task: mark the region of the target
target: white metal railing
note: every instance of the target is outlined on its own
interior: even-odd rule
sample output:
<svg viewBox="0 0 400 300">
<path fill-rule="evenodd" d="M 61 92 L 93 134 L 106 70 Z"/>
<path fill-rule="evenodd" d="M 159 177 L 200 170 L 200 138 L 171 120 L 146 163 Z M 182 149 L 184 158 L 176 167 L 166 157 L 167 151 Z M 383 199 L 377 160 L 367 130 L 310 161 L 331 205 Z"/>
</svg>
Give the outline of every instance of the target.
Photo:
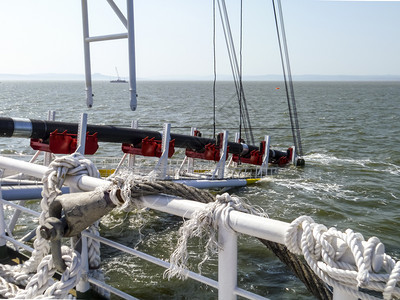
<svg viewBox="0 0 400 300">
<path fill-rule="evenodd" d="M 228 299 L 235 295 L 241 296 L 250 299 L 267 299 L 236 286 L 236 275 L 237 251 L 236 234 L 233 234 L 223 226 L 220 226 L 219 234 L 220 239 L 224 241 L 224 249 L 219 254 L 219 278 L 218 282 L 214 280 L 191 271 L 187 271 L 185 275 L 192 279 L 210 286 L 219 290 L 219 295 L 220 299 Z M 84 231 L 81 235 L 91 238 L 111 247 L 126 253 L 137 257 L 162 267 L 167 268 L 171 267 L 169 263 L 160 259 L 111 240 L 91 234 L 90 232 Z M 199 206 L 204 206 L 204 204 L 195 202 L 188 200 L 183 200 L 171 197 L 156 196 L 154 197 L 146 197 L 142 200 L 149 203 L 154 207 L 158 207 L 160 211 L 169 211 L 172 209 L 160 209 L 161 207 L 170 206 L 175 207 L 183 204 L 182 201 L 185 201 L 185 205 L 188 213 L 182 213 L 182 210 L 177 211 L 176 215 L 184 216 L 188 217 L 198 208 L 198 204 L 203 204 Z M 0 198 L 1 206 L 0 210 L 3 210 L 4 205 L 10 206 L 22 212 L 38 217 L 40 213 L 15 203 Z M 99 286 L 117 295 L 126 299 L 133 299 L 129 295 L 104 283 L 97 280 L 88 279 L 91 283 Z M 32 253 L 33 249 L 17 240 L 2 233 L 0 238 L 12 243 L 16 246 L 18 246 Z M 239 224 L 237 216 L 233 218 L 235 223 Z M 87 260 L 87 257 L 82 256 L 82 260 Z"/>
<path fill-rule="evenodd" d="M 288 231 L 290 224 L 285 222 L 261 217 L 233 210 L 231 211 L 218 219 L 219 225 L 219 230 L 218 235 L 219 243 L 223 246 L 218 255 L 218 282 L 193 272 L 187 271 L 189 277 L 218 289 L 218 295 L 219 299 L 236 299 L 237 295 L 251 299 L 266 299 L 237 287 L 237 234 L 240 233 L 282 244 L 285 244 L 285 233 Z M 191 218 L 193 213 L 204 208 L 206 204 L 164 195 L 153 195 L 151 196 L 145 196 L 140 199 L 143 205 L 148 208 L 186 218 Z M 169 263 L 154 257 L 101 237 L 94 236 L 87 232 L 83 232 L 83 236 L 93 238 L 105 244 L 163 267 L 168 268 Z M 42 176 L 47 169 L 46 167 L 10 159 L 6 158 L 0 156 L 0 168 L 12 167 L 16 171 L 23 172 L 32 176 Z M 81 175 L 79 176 L 67 176 L 65 183 L 73 190 L 79 189 L 85 191 L 90 191 L 101 185 L 110 183 L 101 179 Z M 3 212 L 3 205 L 8 204 L 19 210 L 31 213 L 28 209 L 17 204 L 1 200 L 1 204 L 0 211 Z M 2 238 L 4 246 L 4 240 L 13 242 L 11 238 L 5 236 L 5 226 L 4 222 L 0 227 L 3 231 L 0 237 L 0 245 Z M 343 294 L 339 294 L 335 291 L 334 296 L 340 296 L 342 299 L 355 299 L 348 296 L 343 298 Z M 351 258 L 344 256 L 342 260 L 350 263 L 354 263 Z M 102 284 L 103 287 L 111 292 L 115 292 L 114 288 Z M 96 285 L 100 283 L 94 280 L 89 280 Z M 123 295 L 122 291 L 119 295 Z"/>
</svg>

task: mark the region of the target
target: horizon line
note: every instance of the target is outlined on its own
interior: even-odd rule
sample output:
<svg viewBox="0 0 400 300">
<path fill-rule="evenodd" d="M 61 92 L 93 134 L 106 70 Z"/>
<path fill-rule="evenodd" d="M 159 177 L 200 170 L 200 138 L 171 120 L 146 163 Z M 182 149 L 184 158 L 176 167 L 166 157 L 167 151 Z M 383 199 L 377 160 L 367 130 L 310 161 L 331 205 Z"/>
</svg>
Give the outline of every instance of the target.
<svg viewBox="0 0 400 300">
<path fill-rule="evenodd" d="M 40 73 L 20 74 L 0 73 L 0 80 L 18 80 L 18 77 L 26 79 L 37 80 L 85 80 L 85 74 L 71 73 Z M 349 75 L 339 74 L 292 74 L 292 79 L 297 78 L 322 79 L 333 78 L 352 79 L 350 78 L 369 79 L 367 78 L 373 79 L 374 78 L 379 79 L 387 78 L 395 80 L 400 80 L 400 74 L 371 74 L 365 75 L 353 74 Z M 138 77 L 136 79 L 137 81 L 154 80 L 167 81 L 186 80 L 190 81 L 197 80 L 201 81 L 208 80 L 213 80 L 213 75 L 152 75 L 154 76 Z M 261 75 L 243 75 L 243 80 L 259 79 L 262 80 L 282 80 L 284 79 L 282 74 L 265 74 Z M 96 81 L 103 80 L 109 80 L 116 77 L 113 75 L 107 75 L 99 73 L 92 73 L 92 80 Z M 222 74 L 216 77 L 225 78 L 227 80 L 231 80 L 232 75 Z M 121 78 L 128 78 L 128 76 L 121 76 Z M 59 77 L 53 79 L 50 77 Z"/>
</svg>

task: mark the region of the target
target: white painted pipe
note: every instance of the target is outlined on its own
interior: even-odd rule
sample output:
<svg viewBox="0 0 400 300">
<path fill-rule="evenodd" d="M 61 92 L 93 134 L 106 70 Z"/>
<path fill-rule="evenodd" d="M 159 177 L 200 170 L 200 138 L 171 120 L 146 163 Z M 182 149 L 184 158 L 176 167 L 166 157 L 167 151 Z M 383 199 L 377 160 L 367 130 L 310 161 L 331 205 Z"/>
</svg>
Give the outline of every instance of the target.
<svg viewBox="0 0 400 300">
<path fill-rule="evenodd" d="M 282 244 L 284 245 L 285 235 L 290 225 L 289 223 L 267 218 L 260 217 L 237 211 L 231 211 L 228 216 L 228 222 L 230 226 L 234 231 L 259 238 Z M 150 195 L 141 197 L 142 204 L 146 207 L 167 213 L 187 218 L 191 218 L 192 214 L 198 210 L 204 209 L 207 204 L 164 195 Z M 36 177 L 41 178 L 46 171 L 47 167 L 0 156 L 0 168 L 11 169 Z M 110 182 L 102 179 L 82 175 L 74 177 L 68 175 L 65 182 L 70 188 L 75 186 L 84 191 L 90 191 L 95 189 L 96 187 L 109 185 Z M 381 266 L 383 254 L 385 251 L 383 244 L 377 248 L 374 261 L 374 270 L 379 270 Z M 344 254 L 340 260 L 349 263 L 354 264 L 354 258 L 349 251 Z M 339 248 L 342 241 L 338 239 L 336 248 Z M 363 251 L 363 244 L 360 250 Z"/>
<path fill-rule="evenodd" d="M 105 41 L 111 40 L 122 39 L 128 38 L 128 33 L 117 33 L 119 34 L 115 34 L 96 36 L 86 37 L 84 41 L 88 43 L 92 42 Z"/>
<path fill-rule="evenodd" d="M 6 227 L 4 213 L 3 205 L 1 202 L 0 207 L 0 236 L 5 236 L 5 229 Z M 0 238 L 0 247 L 2 247 L 6 245 L 6 241 L 4 239 Z M 0 187 L 0 199 L 2 199 L 2 191 Z"/>
<path fill-rule="evenodd" d="M 229 215 L 229 223 L 232 228 L 238 232 L 252 235 L 256 237 L 265 239 L 284 244 L 284 235 L 289 225 L 288 223 L 247 214 L 236 211 L 232 211 Z M 142 196 L 141 200 L 144 206 L 161 211 L 183 217 L 190 218 L 194 211 L 204 208 L 206 204 L 163 195 Z M 47 167 L 13 159 L 2 156 L 0 156 L 0 168 L 12 169 L 22 173 L 41 178 L 47 170 Z M 65 184 L 71 187 L 77 187 L 83 191 L 90 191 L 100 186 L 109 185 L 110 182 L 102 179 L 81 175 L 76 177 L 66 176 Z M 217 183 L 226 180 L 216 180 Z M 227 186 L 222 184 L 220 186 Z"/>
<path fill-rule="evenodd" d="M 41 199 L 42 197 L 42 186 L 40 185 L 36 185 L 32 186 L 32 185 L 21 186 L 15 185 L 17 186 L 2 186 L 1 188 L 3 197 L 2 198 L 9 201 L 22 200 L 26 200 Z M 62 187 L 61 190 L 63 194 L 69 193 L 69 188 L 67 187 Z"/>
<path fill-rule="evenodd" d="M 81 0 L 82 12 L 83 39 L 84 45 L 85 72 L 86 94 L 86 101 L 87 107 L 91 108 L 93 105 L 93 98 L 92 85 L 91 75 L 90 52 L 90 43 L 85 39 L 89 38 L 89 30 L 88 11 L 87 0 Z"/>
<path fill-rule="evenodd" d="M 221 248 L 218 253 L 218 299 L 230 299 L 235 300 L 236 296 L 234 292 L 237 286 L 237 234 L 233 231 L 225 227 L 221 219 L 219 223 L 218 236 L 218 241 L 221 246 Z"/>
<path fill-rule="evenodd" d="M 22 173 L 33 176 L 37 178 L 42 178 L 46 171 L 47 171 L 48 167 L 31 163 L 2 156 L 0 156 L 0 168 L 11 169 L 16 171 Z M 73 177 L 67 176 L 65 184 L 70 187 L 76 187 L 83 191 L 92 191 L 98 186 L 110 184 L 110 182 L 97 178 L 86 176 L 80 176 Z"/>
<path fill-rule="evenodd" d="M 82 235 L 81 240 L 82 246 L 81 257 L 82 265 L 81 265 L 85 273 L 89 272 L 88 257 L 88 248 L 87 237 Z M 82 276 L 76 286 L 76 291 L 81 293 L 85 293 L 86 292 L 90 289 L 90 285 L 87 279 L 87 276 Z"/>
<path fill-rule="evenodd" d="M 132 111 L 135 111 L 137 106 L 137 102 L 136 79 L 136 72 L 135 45 L 134 22 L 134 7 L 133 0 L 127 0 L 127 14 L 128 36 L 129 70 L 129 79 L 130 101 L 130 107 Z"/>
<path fill-rule="evenodd" d="M 127 28 L 127 20 L 121 11 L 118 7 L 113 0 L 107 0 L 107 1 L 115 13 L 126 28 Z"/>
<path fill-rule="evenodd" d="M 217 180 L 218 179 L 210 180 L 186 180 L 182 179 L 184 180 L 174 180 L 174 182 L 179 183 L 185 184 L 185 185 L 194 187 L 202 189 L 214 188 L 235 187 L 239 187 L 246 186 L 247 184 L 247 180 L 245 179 L 231 179 L 225 180 L 227 179 Z"/>
</svg>

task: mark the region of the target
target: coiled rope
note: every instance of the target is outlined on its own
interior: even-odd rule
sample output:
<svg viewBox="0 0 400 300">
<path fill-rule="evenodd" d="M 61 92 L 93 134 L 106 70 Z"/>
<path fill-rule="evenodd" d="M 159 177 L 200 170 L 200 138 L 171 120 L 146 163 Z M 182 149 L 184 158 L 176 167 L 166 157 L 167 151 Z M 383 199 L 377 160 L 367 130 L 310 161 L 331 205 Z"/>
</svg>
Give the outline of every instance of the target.
<svg viewBox="0 0 400 300">
<path fill-rule="evenodd" d="M 382 251 L 383 245 L 376 236 L 365 242 L 363 236 L 348 229 L 344 232 L 339 231 L 335 228 L 327 229 L 324 225 L 315 223 L 312 218 L 305 216 L 301 216 L 292 222 L 290 227 L 285 236 L 285 243 L 290 251 L 296 254 L 302 254 L 310 267 L 324 282 L 336 289 L 341 290 L 357 298 L 364 299 L 379 299 L 367 293 L 367 291 L 373 291 L 382 293 L 383 299 L 387 300 L 395 298 L 400 298 L 400 288 L 397 286 L 400 280 L 400 261 L 396 261 Z M 352 264 L 348 264 L 340 261 L 345 252 L 350 252 L 354 259 L 356 268 Z M 342 242 L 341 247 L 335 250 L 332 243 L 336 241 Z M 380 270 L 382 265 L 384 273 Z"/>
</svg>

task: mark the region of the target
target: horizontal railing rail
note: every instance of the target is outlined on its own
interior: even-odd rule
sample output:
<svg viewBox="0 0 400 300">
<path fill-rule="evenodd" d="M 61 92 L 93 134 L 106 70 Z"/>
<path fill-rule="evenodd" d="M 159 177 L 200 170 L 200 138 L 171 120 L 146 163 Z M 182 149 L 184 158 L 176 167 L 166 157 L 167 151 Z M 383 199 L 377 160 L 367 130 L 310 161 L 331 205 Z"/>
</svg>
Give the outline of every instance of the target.
<svg viewBox="0 0 400 300">
<path fill-rule="evenodd" d="M 145 253 L 126 246 L 124 245 L 103 237 L 94 235 L 87 231 L 83 231 L 82 236 L 98 241 L 105 245 L 119 250 L 123 252 L 137 257 L 162 267 L 166 269 L 170 267 L 170 263 Z M 187 277 L 216 289 L 219 289 L 219 282 L 194 272 L 188 270 L 184 273 Z M 88 281 L 120 297 L 127 299 L 137 299 L 103 282 L 92 278 L 88 278 Z M 6 205 L 20 211 L 31 215 L 35 217 L 39 217 L 40 213 L 36 211 L 12 202 L 0 198 L 1 206 Z M 232 292 L 233 294 L 250 299 L 268 299 L 237 287 L 235 287 Z M 22 248 L 27 251 L 32 252 L 33 248 L 30 247 L 18 240 L 9 236 L 2 234 L 0 238 L 12 243 L 17 247 Z M 194 201 L 186 200 L 180 200 L 168 197 L 161 206 L 170 204 L 175 207 L 175 204 L 170 202 L 177 201 L 187 201 L 186 205 Z M 155 198 L 152 197 L 146 200 L 155 203 Z M 177 215 L 185 216 L 180 211 Z M 169 209 L 159 210 L 162 211 L 169 211 Z M 194 202 L 196 208 L 198 202 Z"/>
<path fill-rule="evenodd" d="M 187 275 L 191 278 L 207 284 L 218 289 L 218 295 L 219 299 L 236 299 L 237 294 L 250 299 L 266 299 L 262 297 L 241 289 L 237 288 L 237 236 L 239 233 L 285 245 L 285 236 L 290 227 L 289 223 L 277 220 L 262 217 L 234 210 L 230 210 L 225 214 L 221 214 L 218 218 L 218 236 L 219 242 L 222 246 L 218 254 L 218 280 L 217 282 L 198 274 L 187 271 Z M 207 204 L 165 195 L 155 195 L 143 196 L 136 200 L 145 207 L 166 213 L 190 219 L 195 212 L 204 209 Z M 110 185 L 109 181 L 84 175 L 74 176 L 67 175 L 65 183 L 72 190 L 90 191 L 101 186 L 105 187 Z M 48 168 L 45 167 L 3 157 L 0 156 L 0 168 L 11 168 L 16 171 L 24 173 L 32 176 L 41 177 Z M 127 253 L 135 255 L 168 269 L 169 263 L 127 247 L 112 241 L 107 240 L 101 237 L 94 236 L 87 232 L 83 232 L 84 237 L 93 238 L 103 243 L 116 248 Z M 11 205 L 15 208 L 25 212 L 30 212 L 27 208 L 2 200 L 1 205 L 6 204 Z M 354 264 L 354 257 L 350 255 L 344 255 L 339 260 L 349 263 Z M 1 237 L 5 239 L 10 240 L 3 232 Z M 340 248 L 340 239 L 334 247 Z M 344 296 L 339 289 L 336 295 Z M 354 299 L 351 296 L 342 299 Z M 112 290 L 111 286 L 108 290 Z"/>
</svg>

